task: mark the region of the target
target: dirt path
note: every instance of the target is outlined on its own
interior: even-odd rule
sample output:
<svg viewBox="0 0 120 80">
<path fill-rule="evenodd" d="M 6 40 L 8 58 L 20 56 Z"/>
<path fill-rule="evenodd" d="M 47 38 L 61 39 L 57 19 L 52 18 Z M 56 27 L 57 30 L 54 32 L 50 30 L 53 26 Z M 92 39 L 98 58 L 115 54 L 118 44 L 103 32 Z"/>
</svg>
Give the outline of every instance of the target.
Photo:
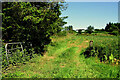
<svg viewBox="0 0 120 80">
<path fill-rule="evenodd" d="M 76 52 L 79 53 L 83 48 L 87 48 L 88 46 L 89 41 L 88 40 L 84 41 L 80 44 L 78 42 L 80 41 L 78 40 L 76 41 L 73 43 L 72 44 L 70 40 L 67 45 L 68 45 L 68 48 L 73 47 L 78 47 L 80 49 Z"/>
<path fill-rule="evenodd" d="M 79 78 L 95 77 L 93 73 L 98 74 L 97 72 L 92 70 L 85 62 L 85 61 L 84 57 L 80 56 L 80 54 L 81 50 L 87 47 L 89 42 L 89 41 L 81 39 L 80 37 L 80 39 L 73 37 L 67 37 L 67 39 L 65 38 L 60 38 L 60 40 L 63 43 L 59 43 L 54 46 L 50 46 L 49 48 L 50 48 L 45 54 L 44 56 L 40 57 L 40 56 L 35 58 L 31 60 L 26 64 L 25 65 L 23 64 L 18 67 L 13 67 L 4 73 L 3 74 L 9 77 L 13 77 L 28 78 L 38 77 L 41 78 L 56 78 L 60 77 L 65 78 L 74 78 L 78 77 Z M 54 41 L 60 42 L 56 40 L 55 40 Z"/>
</svg>

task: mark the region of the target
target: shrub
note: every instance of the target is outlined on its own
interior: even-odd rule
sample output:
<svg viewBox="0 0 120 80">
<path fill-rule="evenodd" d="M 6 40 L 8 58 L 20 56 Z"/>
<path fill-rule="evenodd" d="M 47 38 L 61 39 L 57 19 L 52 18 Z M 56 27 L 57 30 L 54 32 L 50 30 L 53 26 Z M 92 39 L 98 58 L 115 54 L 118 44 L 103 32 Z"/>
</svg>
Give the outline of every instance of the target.
<svg viewBox="0 0 120 80">
<path fill-rule="evenodd" d="M 74 34 L 77 32 L 73 30 L 71 30 L 67 32 Z"/>
<path fill-rule="evenodd" d="M 85 52 L 82 53 L 84 54 L 86 58 L 88 57 L 92 57 L 90 56 L 94 57 L 95 57 L 95 56 L 99 58 L 101 62 L 103 61 L 107 61 L 108 59 L 108 61 L 113 63 L 115 58 L 117 63 L 117 60 L 119 60 L 119 55 L 120 57 L 119 51 L 118 42 L 117 42 L 114 40 L 109 41 L 109 42 L 108 44 L 108 40 L 106 40 L 102 42 L 96 41 L 98 42 L 94 42 L 93 47 L 88 47 Z"/>
<path fill-rule="evenodd" d="M 86 32 L 90 34 L 93 33 L 94 27 L 90 26 L 88 26 Z"/>
<path fill-rule="evenodd" d="M 80 35 L 82 32 L 82 30 L 79 29 L 78 32 Z"/>
<path fill-rule="evenodd" d="M 29 3 L 24 2 L 20 3 L 13 2 L 9 2 L 7 3 L 3 3 L 2 8 L 2 30 L 4 42 L 28 42 L 28 41 L 35 45 L 31 46 L 35 49 L 36 53 L 40 54 L 42 50 L 42 53 L 45 46 L 43 45 L 48 45 L 50 42 L 51 41 L 50 38 L 51 35 L 60 31 L 61 31 L 63 25 L 67 23 L 64 21 L 63 20 L 68 17 L 60 17 L 61 13 L 61 10 L 59 9 L 64 9 L 64 8 L 60 6 L 64 6 L 63 3 L 45 3 L 39 2 L 39 5 L 38 3 L 34 3 L 28 2 Z M 48 9 L 48 6 L 46 5 L 51 5 L 51 8 L 53 9 Z M 44 17 L 41 17 L 42 16 Z"/>
<path fill-rule="evenodd" d="M 116 35 L 116 36 L 120 34 L 119 33 L 118 31 L 112 31 L 111 34 Z"/>
<path fill-rule="evenodd" d="M 57 32 L 57 36 L 66 36 L 67 35 L 67 31 L 62 31 L 58 33 Z"/>
<path fill-rule="evenodd" d="M 12 51 L 12 53 L 9 54 L 7 54 L 8 57 L 8 61 L 7 61 L 6 53 L 4 47 L 2 48 L 2 68 L 5 69 L 9 66 L 9 64 L 16 65 L 17 63 L 25 63 L 26 61 L 29 61 L 30 59 L 33 58 L 33 56 L 35 52 L 33 48 L 29 49 L 29 52 L 27 52 L 27 50 L 25 49 L 23 50 L 23 52 L 19 50 L 16 50 L 16 51 Z M 8 63 L 9 62 L 9 63 Z"/>
</svg>

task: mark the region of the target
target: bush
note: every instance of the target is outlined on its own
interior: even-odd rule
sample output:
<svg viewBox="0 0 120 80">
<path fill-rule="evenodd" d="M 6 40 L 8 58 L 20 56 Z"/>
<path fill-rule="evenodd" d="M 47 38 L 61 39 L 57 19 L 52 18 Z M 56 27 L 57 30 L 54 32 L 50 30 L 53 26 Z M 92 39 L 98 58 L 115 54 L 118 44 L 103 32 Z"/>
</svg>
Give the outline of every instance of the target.
<svg viewBox="0 0 120 80">
<path fill-rule="evenodd" d="M 4 47 L 2 48 L 2 68 L 5 69 L 9 66 L 9 64 L 16 65 L 17 63 L 25 63 L 26 61 L 29 61 L 31 58 L 33 58 L 33 56 L 35 52 L 33 48 L 29 49 L 29 52 L 27 52 L 27 50 L 25 49 L 23 50 L 23 52 L 19 50 L 16 50 L 16 51 L 12 51 L 12 53 L 9 54 L 7 54 L 8 55 L 8 61 L 7 61 L 6 53 Z M 9 62 L 9 63 L 8 63 Z"/>
<path fill-rule="evenodd" d="M 35 45 L 32 46 L 38 54 L 44 51 L 45 50 L 43 50 L 45 46 L 43 45 L 47 45 L 49 44 L 51 40 L 50 41 L 50 36 L 55 33 L 61 31 L 63 25 L 67 23 L 64 21 L 63 20 L 68 17 L 60 17 L 61 13 L 61 10 L 59 9 L 64 8 L 60 6 L 64 6 L 63 3 L 46 3 L 39 2 L 39 4 L 37 3 L 27 2 L 29 3 L 24 2 L 20 3 L 12 2 L 6 2 L 8 3 L 3 3 L 2 8 L 2 16 L 3 14 L 2 23 L 2 32 L 3 38 L 5 43 L 10 42 L 28 42 L 28 41 Z M 46 5 L 50 5 L 52 4 L 52 9 L 48 9 L 48 6 Z M 44 15 L 44 18 L 40 17 Z M 52 17 L 53 16 L 55 17 Z"/>
<path fill-rule="evenodd" d="M 67 35 L 67 31 L 62 31 L 56 34 L 58 36 L 66 36 Z"/>
<path fill-rule="evenodd" d="M 77 32 L 73 30 L 69 30 L 68 32 L 72 34 L 75 34 Z"/>
<path fill-rule="evenodd" d="M 94 27 L 90 26 L 88 26 L 86 32 L 90 34 L 93 33 Z"/>
<path fill-rule="evenodd" d="M 112 31 L 111 34 L 116 35 L 116 36 L 120 34 L 119 33 L 118 31 Z"/>
<path fill-rule="evenodd" d="M 78 32 L 80 35 L 82 32 L 82 30 L 79 29 Z"/>
<path fill-rule="evenodd" d="M 93 47 L 88 47 L 85 52 L 82 53 L 84 54 L 86 58 L 88 57 L 92 57 L 90 56 L 94 57 L 98 57 L 102 63 L 102 61 L 108 61 L 113 63 L 115 58 L 117 63 L 117 60 L 119 60 L 119 55 L 120 57 L 119 51 L 118 42 L 117 42 L 114 40 L 109 41 L 109 44 L 107 40 L 106 41 L 100 42 L 99 41 L 95 42 L 94 43 Z"/>
</svg>

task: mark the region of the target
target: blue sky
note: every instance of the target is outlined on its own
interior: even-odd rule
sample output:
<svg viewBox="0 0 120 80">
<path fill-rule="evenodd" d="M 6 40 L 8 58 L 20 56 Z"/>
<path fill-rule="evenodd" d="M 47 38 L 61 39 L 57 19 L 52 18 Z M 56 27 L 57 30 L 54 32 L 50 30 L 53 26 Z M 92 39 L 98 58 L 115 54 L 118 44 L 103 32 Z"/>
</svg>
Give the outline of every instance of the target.
<svg viewBox="0 0 120 80">
<path fill-rule="evenodd" d="M 67 2 L 68 6 L 67 10 L 62 12 L 62 15 L 60 16 L 68 16 L 68 18 L 64 20 L 68 22 L 65 26 L 72 25 L 73 27 L 73 29 L 86 28 L 90 25 L 93 26 L 95 27 L 93 28 L 100 28 L 98 29 L 105 28 L 106 24 L 110 22 L 118 22 L 118 2 Z"/>
<path fill-rule="evenodd" d="M 120 1 L 120 0 L 64 0 L 67 2 L 116 2 Z"/>
</svg>

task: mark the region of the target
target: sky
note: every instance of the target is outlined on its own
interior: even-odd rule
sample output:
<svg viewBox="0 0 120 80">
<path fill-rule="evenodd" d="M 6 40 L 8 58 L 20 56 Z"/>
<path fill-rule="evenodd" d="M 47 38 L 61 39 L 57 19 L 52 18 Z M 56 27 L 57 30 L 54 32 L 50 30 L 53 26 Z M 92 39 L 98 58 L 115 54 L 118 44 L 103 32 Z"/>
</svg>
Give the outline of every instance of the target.
<svg viewBox="0 0 120 80">
<path fill-rule="evenodd" d="M 67 2 L 119 2 L 120 0 L 64 0 Z"/>
<path fill-rule="evenodd" d="M 79 29 L 85 29 L 89 26 L 92 25 L 90 26 L 94 26 L 95 30 L 96 28 L 99 29 L 105 28 L 106 24 L 110 22 L 116 23 L 117 21 L 118 23 L 118 1 L 120 1 L 120 0 L 65 0 L 68 5 L 68 6 L 67 10 L 63 11 L 62 10 L 62 15 L 60 16 L 68 16 L 68 18 L 64 20 L 68 23 L 64 26 L 67 26 L 72 25 L 74 30 Z"/>
<path fill-rule="evenodd" d="M 68 3 L 68 8 L 64 11 L 62 11 L 62 16 L 61 14 L 62 18 L 64 16 L 68 16 L 68 18 L 64 20 L 68 23 L 64 26 L 67 26 L 72 25 L 74 30 L 77 29 L 85 29 L 89 26 L 92 25 L 90 26 L 94 26 L 95 29 L 100 29 L 105 28 L 106 24 L 110 22 L 116 23 L 117 21 L 118 23 L 118 2 L 66 2 L 67 5 Z"/>
</svg>

